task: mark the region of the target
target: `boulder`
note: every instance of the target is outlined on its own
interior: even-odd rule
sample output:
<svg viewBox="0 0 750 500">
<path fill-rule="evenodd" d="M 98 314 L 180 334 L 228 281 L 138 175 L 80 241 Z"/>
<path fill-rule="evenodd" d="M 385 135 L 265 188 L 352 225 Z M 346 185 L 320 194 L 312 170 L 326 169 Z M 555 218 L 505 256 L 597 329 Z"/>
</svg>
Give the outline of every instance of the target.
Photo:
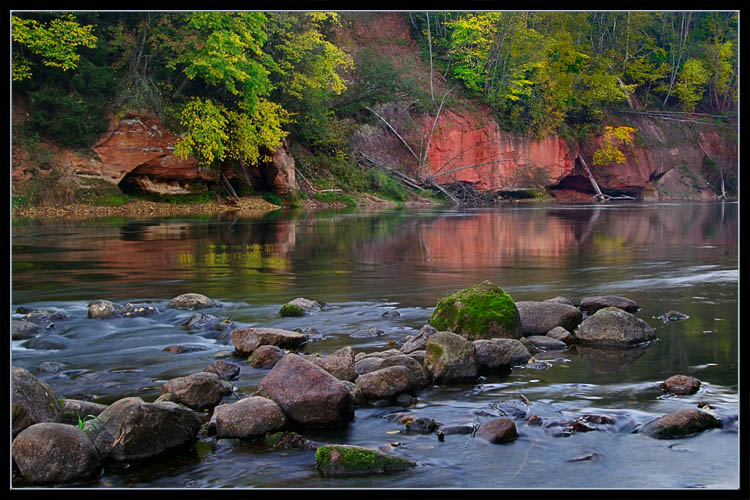
<svg viewBox="0 0 750 500">
<path fill-rule="evenodd" d="M 509 358 L 505 355 L 505 351 L 496 343 L 490 340 L 482 339 L 473 341 L 476 353 L 476 357 L 480 371 L 493 371 L 510 372 L 512 365 Z"/>
<path fill-rule="evenodd" d="M 353 418 L 353 402 L 349 391 L 344 383 L 323 369 L 295 354 L 288 354 L 281 359 L 261 381 L 259 385 L 259 395 L 273 400 L 280 405 L 287 417 L 294 422 L 304 426 L 328 426 L 342 423 Z"/>
<path fill-rule="evenodd" d="M 547 332 L 556 327 L 562 327 L 570 331 L 574 330 L 580 323 L 582 319 L 582 312 L 574 306 L 555 302 L 545 301 L 541 302 L 533 301 L 517 301 L 516 306 L 520 314 L 523 334 L 524 336 L 539 335 L 545 335 Z"/>
<path fill-rule="evenodd" d="M 563 350 L 568 348 L 567 344 L 562 341 L 548 336 L 538 335 L 533 335 L 526 338 L 533 344 L 533 345 L 539 349 L 546 351 L 547 350 Z"/>
<path fill-rule="evenodd" d="M 360 352 L 356 353 L 355 358 L 355 363 L 359 362 L 360 360 L 374 357 L 379 358 L 384 358 L 392 356 L 396 356 L 405 354 L 399 350 L 395 349 L 389 349 L 384 351 L 378 351 L 370 353 Z"/>
<path fill-rule="evenodd" d="M 591 297 L 586 297 L 582 299 L 579 306 L 580 310 L 588 314 L 592 314 L 601 309 L 608 307 L 615 307 L 630 313 L 636 313 L 641 307 L 633 300 L 625 297 L 617 296 L 593 296 Z"/>
<path fill-rule="evenodd" d="M 371 400 L 386 399 L 390 399 L 402 393 L 411 391 L 415 388 L 410 371 L 407 367 L 398 365 L 380 369 L 357 377 L 355 384 L 361 391 L 364 397 Z"/>
<path fill-rule="evenodd" d="M 692 376 L 678 375 L 674 375 L 665 380 L 661 385 L 664 390 L 679 395 L 688 395 L 696 393 L 699 389 L 701 385 L 700 380 Z"/>
<path fill-rule="evenodd" d="M 94 420 L 87 421 L 83 428 L 91 437 L 101 458 L 109 457 L 117 461 L 129 461 L 153 457 L 188 446 L 193 443 L 201 425 L 201 420 L 195 412 L 179 404 L 171 402 L 146 403 L 140 397 L 127 397 L 114 402 Z"/>
<path fill-rule="evenodd" d="M 263 345 L 255 349 L 249 358 L 248 363 L 255 368 L 272 368 L 285 354 L 281 348 L 273 345 Z"/>
<path fill-rule="evenodd" d="M 88 435 L 78 427 L 59 423 L 37 423 L 25 429 L 13 440 L 12 447 L 13 461 L 24 478 L 33 484 L 61 484 L 73 481 L 96 477 L 101 470 L 101 460 L 95 447 Z"/>
<path fill-rule="evenodd" d="M 409 356 L 416 360 L 418 362 L 423 366 L 424 364 L 424 359 L 426 351 L 424 350 L 415 350 L 417 351 L 412 351 L 407 354 Z"/>
<path fill-rule="evenodd" d="M 12 319 L 11 326 L 11 340 L 22 340 L 29 339 L 41 334 L 45 330 L 39 324 L 24 320 Z"/>
<path fill-rule="evenodd" d="M 433 383 L 440 384 L 473 380 L 478 374 L 479 365 L 476 358 L 474 344 L 457 334 L 449 332 L 439 332 L 431 337 L 427 343 L 424 361 L 424 367 L 431 377 Z"/>
<path fill-rule="evenodd" d="M 225 395 L 231 394 L 232 390 L 231 385 L 220 379 L 216 373 L 204 372 L 199 372 L 188 376 L 175 378 L 168 381 L 161 387 L 161 394 L 171 393 L 175 401 L 198 411 L 211 408 L 217 405 Z"/>
<path fill-rule="evenodd" d="M 563 304 L 572 306 L 576 305 L 569 299 L 565 297 L 561 296 L 557 296 L 549 299 L 546 299 L 545 302 L 551 302 Z"/>
<path fill-rule="evenodd" d="M 664 416 L 656 419 L 648 423 L 641 429 L 641 433 L 647 436 L 658 439 L 673 439 L 687 437 L 704 431 L 709 429 L 721 427 L 721 422 L 715 417 L 707 412 L 696 409 L 685 409 Z"/>
<path fill-rule="evenodd" d="M 483 439 L 495 444 L 509 442 L 515 440 L 518 436 L 516 427 L 512 419 L 508 418 L 499 418 L 493 420 L 481 423 L 478 427 L 475 436 L 478 438 Z"/>
<path fill-rule="evenodd" d="M 216 424 L 216 434 L 218 438 L 250 438 L 263 435 L 268 432 L 276 431 L 286 426 L 287 418 L 279 405 L 270 399 L 257 396 L 242 399 L 236 402 L 215 407 L 213 416 Z"/>
<path fill-rule="evenodd" d="M 11 389 L 12 393 L 12 432 L 13 438 L 24 429 L 34 424 L 58 421 L 63 410 L 62 402 L 47 383 L 34 376 L 27 370 L 21 367 L 13 366 L 12 371 Z"/>
<path fill-rule="evenodd" d="M 374 371 L 380 369 L 381 366 L 385 358 L 377 357 L 369 357 L 367 358 L 363 358 L 356 362 L 354 367 L 356 376 L 363 375 Z"/>
<path fill-rule="evenodd" d="M 488 280 L 469 288 L 460 290 L 440 300 L 437 304 L 428 323 L 439 331 L 450 331 L 460 335 L 470 340 L 498 338 L 519 338 L 522 334 L 522 326 L 519 312 L 511 296 Z"/>
<path fill-rule="evenodd" d="M 302 346 L 306 343 L 306 336 L 297 332 L 275 328 L 259 328 L 249 327 L 237 329 L 232 332 L 232 342 L 237 354 L 244 357 L 252 354 L 254 350 L 263 345 L 273 345 L 283 349 L 295 349 Z"/>
<path fill-rule="evenodd" d="M 204 372 L 214 373 L 219 376 L 222 380 L 232 380 L 238 378 L 240 374 L 241 368 L 238 364 L 223 360 L 217 360 L 212 363 L 203 369 Z"/>
<path fill-rule="evenodd" d="M 576 343 L 585 344 L 623 346 L 642 343 L 656 339 L 655 331 L 646 322 L 630 313 L 615 307 L 607 307 L 598 310 L 582 322 L 576 333 Z"/>
<path fill-rule="evenodd" d="M 492 339 L 490 340 L 500 347 L 502 351 L 501 356 L 501 362 L 513 366 L 526 364 L 531 358 L 531 354 L 525 345 L 520 340 L 514 339 Z"/>
<path fill-rule="evenodd" d="M 220 306 L 220 304 L 214 300 L 204 295 L 196 293 L 185 293 L 172 298 L 168 305 L 168 308 L 193 310 Z"/>
<path fill-rule="evenodd" d="M 329 355 L 320 357 L 314 355 L 306 356 L 305 359 L 311 361 L 341 380 L 354 381 L 357 375 L 355 371 L 354 353 L 350 346 L 346 346 Z"/>
<path fill-rule="evenodd" d="M 400 349 L 402 352 L 408 354 L 418 350 L 424 350 L 428 340 L 434 334 L 438 333 L 438 330 L 426 323 L 420 330 L 416 336 L 407 336 L 404 343 Z"/>
<path fill-rule="evenodd" d="M 575 340 L 574 336 L 570 332 L 564 328 L 559 326 L 554 328 L 547 332 L 546 336 L 559 340 L 563 342 L 568 345 L 573 344 Z"/>
<path fill-rule="evenodd" d="M 323 476 L 352 476 L 391 473 L 403 471 L 416 466 L 416 463 L 405 458 L 385 453 L 379 450 L 349 445 L 322 445 L 316 451 L 316 470 Z"/>
</svg>

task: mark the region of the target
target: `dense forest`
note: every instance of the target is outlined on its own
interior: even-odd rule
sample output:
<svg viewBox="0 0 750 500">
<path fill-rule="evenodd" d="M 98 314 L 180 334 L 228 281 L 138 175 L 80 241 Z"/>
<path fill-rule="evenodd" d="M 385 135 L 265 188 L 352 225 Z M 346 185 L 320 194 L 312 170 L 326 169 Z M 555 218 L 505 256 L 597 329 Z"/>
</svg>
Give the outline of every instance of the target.
<svg viewBox="0 0 750 500">
<path fill-rule="evenodd" d="M 181 137 L 176 154 L 197 159 L 201 168 L 232 167 L 244 172 L 287 139 L 331 164 L 351 162 L 349 123 L 373 118 L 366 110 L 399 94 L 423 111 L 437 112 L 458 94 L 491 107 L 502 127 L 511 132 L 542 137 L 553 132 L 577 139 L 602 132 L 603 118 L 611 111 L 691 113 L 721 117 L 736 115 L 738 75 L 738 12 L 403 12 L 420 47 L 422 60 L 430 67 L 429 88 L 422 88 L 375 50 L 345 51 L 337 37 L 354 14 L 314 12 L 15 12 L 12 16 L 12 97 L 26 100 L 29 117 L 13 138 L 39 137 L 70 148 L 89 148 L 107 127 L 107 114 L 153 113 Z M 438 91 L 437 79 L 447 91 Z"/>
</svg>

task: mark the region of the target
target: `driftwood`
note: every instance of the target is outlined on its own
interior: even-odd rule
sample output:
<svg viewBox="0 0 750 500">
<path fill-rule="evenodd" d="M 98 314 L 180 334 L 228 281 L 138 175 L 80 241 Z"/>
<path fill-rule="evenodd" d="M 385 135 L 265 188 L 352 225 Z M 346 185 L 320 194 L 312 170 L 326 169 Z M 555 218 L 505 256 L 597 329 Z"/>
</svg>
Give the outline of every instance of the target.
<svg viewBox="0 0 750 500">
<path fill-rule="evenodd" d="M 626 195 L 613 196 L 604 194 L 601 190 L 592 173 L 588 167 L 583 157 L 578 153 L 576 157 L 579 161 L 581 165 L 588 177 L 596 194 L 592 197 L 593 201 L 607 201 L 615 199 L 628 199 L 633 200 L 636 198 Z"/>
<path fill-rule="evenodd" d="M 236 193 L 231 184 L 223 172 L 221 171 L 219 175 L 221 184 L 227 192 L 230 197 L 230 200 L 235 204 L 239 204 L 240 200 L 238 195 Z"/>
</svg>

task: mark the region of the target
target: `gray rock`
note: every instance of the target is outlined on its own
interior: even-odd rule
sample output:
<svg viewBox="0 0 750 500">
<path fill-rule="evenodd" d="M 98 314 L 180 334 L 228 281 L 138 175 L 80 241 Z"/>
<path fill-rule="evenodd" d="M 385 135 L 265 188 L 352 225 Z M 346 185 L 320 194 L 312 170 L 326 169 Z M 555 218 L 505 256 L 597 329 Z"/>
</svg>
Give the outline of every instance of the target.
<svg viewBox="0 0 750 500">
<path fill-rule="evenodd" d="M 415 388 L 410 371 L 407 367 L 398 365 L 377 370 L 357 377 L 355 383 L 362 393 L 365 398 L 372 400 L 392 398 L 402 393 L 411 391 Z"/>
<path fill-rule="evenodd" d="M 357 376 L 355 372 L 354 354 L 351 346 L 346 346 L 329 355 L 321 357 L 311 355 L 304 358 L 311 361 L 341 380 L 354 381 Z"/>
<path fill-rule="evenodd" d="M 238 364 L 223 360 L 218 360 L 203 369 L 203 371 L 217 374 L 222 380 L 232 380 L 238 378 L 240 374 L 241 368 Z"/>
<path fill-rule="evenodd" d="M 316 469 L 321 476 L 351 476 L 394 473 L 404 471 L 416 466 L 416 463 L 405 458 L 389 454 L 379 450 L 349 445 L 326 445 L 318 447 L 316 454 Z"/>
<path fill-rule="evenodd" d="M 568 345 L 574 344 L 575 338 L 569 331 L 562 327 L 556 327 L 547 332 L 547 336 L 561 341 Z"/>
<path fill-rule="evenodd" d="M 541 302 L 531 301 L 517 301 L 516 306 L 520 314 L 523 334 L 524 336 L 539 335 L 544 335 L 552 329 L 559 326 L 571 331 L 579 325 L 583 316 L 580 310 L 574 306 L 555 302 L 545 301 Z"/>
<path fill-rule="evenodd" d="M 43 310 L 27 310 L 22 319 L 31 322 L 44 326 L 46 328 L 50 323 L 54 323 L 56 321 L 62 321 L 70 319 L 69 315 L 66 313 L 61 311 Z"/>
<path fill-rule="evenodd" d="M 49 373 L 56 373 L 60 371 L 65 366 L 63 363 L 51 361 L 45 361 L 36 366 L 36 371 L 40 372 Z"/>
<path fill-rule="evenodd" d="M 268 432 L 279 430 L 287 425 L 287 419 L 279 404 L 269 399 L 257 396 L 252 396 L 230 404 L 220 405 L 214 408 L 214 414 L 216 425 L 216 434 L 218 438 L 249 438 L 263 435 Z"/>
<path fill-rule="evenodd" d="M 179 404 L 171 402 L 147 403 L 137 397 L 128 397 L 114 402 L 94 420 L 89 420 L 83 427 L 92 439 L 101 458 L 108 457 L 117 461 L 130 461 L 153 457 L 188 446 L 194 442 L 201 425 L 201 421 L 197 413 Z"/>
<path fill-rule="evenodd" d="M 307 313 L 318 311 L 322 309 L 325 304 L 320 302 L 300 297 L 301 298 L 296 298 L 290 301 L 285 304 L 287 306 L 294 306 L 298 307 Z"/>
<path fill-rule="evenodd" d="M 399 349 L 404 353 L 409 354 L 418 350 L 424 350 L 428 340 L 434 334 L 438 333 L 438 330 L 426 323 L 420 330 L 416 336 L 407 336 L 404 345 Z"/>
<path fill-rule="evenodd" d="M 192 310 L 215 307 L 220 307 L 220 304 L 214 300 L 204 295 L 196 293 L 185 293 L 187 294 L 182 294 L 175 297 L 168 303 L 168 308 Z"/>
<path fill-rule="evenodd" d="M 217 405 L 225 395 L 231 394 L 232 390 L 231 385 L 220 379 L 216 373 L 200 372 L 188 376 L 175 378 L 168 381 L 161 387 L 161 393 L 172 393 L 174 400 L 197 411 L 211 408 Z"/>
<path fill-rule="evenodd" d="M 426 351 L 424 350 L 415 350 L 417 351 L 412 351 L 407 354 L 409 356 L 413 358 L 422 365 L 424 365 L 424 359 Z"/>
<path fill-rule="evenodd" d="M 401 351 L 396 349 L 387 349 L 389 350 L 372 352 L 372 353 L 359 352 L 355 354 L 355 363 L 363 359 L 371 358 L 372 357 L 383 358 L 405 354 Z"/>
<path fill-rule="evenodd" d="M 59 420 L 62 423 L 74 425 L 78 425 L 79 421 L 85 421 L 91 417 L 95 417 L 102 413 L 108 407 L 105 405 L 96 403 L 89 401 L 85 401 L 73 399 L 64 399 L 62 406 L 62 411 Z"/>
<path fill-rule="evenodd" d="M 563 304 L 572 306 L 576 305 L 569 299 L 565 297 L 561 296 L 557 296 L 549 299 L 547 299 L 543 302 L 551 302 Z"/>
<path fill-rule="evenodd" d="M 721 427 L 721 422 L 711 414 L 697 409 L 685 409 L 663 416 L 648 423 L 641 429 L 641 433 L 647 436 L 658 439 L 673 439 L 686 437 L 714 428 Z"/>
<path fill-rule="evenodd" d="M 12 393 L 12 433 L 13 437 L 17 436 L 22 430 L 34 424 L 59 421 L 63 408 L 62 402 L 47 383 L 34 376 L 24 368 L 13 366 L 12 371 L 11 389 Z"/>
<path fill-rule="evenodd" d="M 33 484 L 61 484 L 94 477 L 101 471 L 101 462 L 98 452 L 87 434 L 78 427 L 59 423 L 38 423 L 27 428 L 14 439 L 12 446 L 12 457 L 22 476 Z"/>
<path fill-rule="evenodd" d="M 350 337 L 355 338 L 372 338 L 385 335 L 384 331 L 378 328 L 371 326 L 367 326 L 358 328 L 350 334 Z"/>
<path fill-rule="evenodd" d="M 380 369 L 381 366 L 385 358 L 377 357 L 369 357 L 367 358 L 363 358 L 356 362 L 354 367 L 356 376 L 363 375 L 374 371 Z"/>
<path fill-rule="evenodd" d="M 96 300 L 88 305 L 88 317 L 94 319 L 107 319 L 120 317 L 123 307 L 107 300 Z"/>
<path fill-rule="evenodd" d="M 395 310 L 390 310 L 385 312 L 380 316 L 388 319 L 400 317 L 401 315 L 399 311 Z"/>
<path fill-rule="evenodd" d="M 278 403 L 289 419 L 298 424 L 305 426 L 327 426 L 336 425 L 352 419 L 354 415 L 352 397 L 345 384 L 325 370 L 295 354 L 287 354 L 266 375 L 259 384 L 259 395 L 273 400 Z"/>
<path fill-rule="evenodd" d="M 440 384 L 474 380 L 478 374 L 479 366 L 476 357 L 474 344 L 461 336 L 450 332 L 439 332 L 428 340 L 425 351 L 424 367 L 430 375 L 433 383 Z"/>
<path fill-rule="evenodd" d="M 509 366 L 525 365 L 531 358 L 531 354 L 526 346 L 522 342 L 525 338 L 519 339 L 491 339 L 491 341 L 498 345 L 502 350 L 502 362 L 511 365 Z"/>
<path fill-rule="evenodd" d="M 408 355 L 395 355 L 383 359 L 379 367 L 381 369 L 393 366 L 405 366 L 409 371 L 409 377 L 415 388 L 420 388 L 424 387 L 430 383 L 430 377 L 424 368 L 422 364 L 412 357 Z"/>
<path fill-rule="evenodd" d="M 560 340 L 551 337 L 539 335 L 533 335 L 526 338 L 536 347 L 540 349 L 545 351 L 550 350 L 562 350 L 567 349 L 567 344 Z"/>
<path fill-rule="evenodd" d="M 576 332 L 576 343 L 583 344 L 625 346 L 647 342 L 656 338 L 654 330 L 646 322 L 630 313 L 614 307 L 607 307 L 597 310 L 593 315 L 583 321 Z"/>
<path fill-rule="evenodd" d="M 233 324 L 230 319 L 225 319 L 212 315 L 198 312 L 194 314 L 185 324 L 186 329 L 192 331 L 206 331 L 210 330 L 215 331 L 226 331 L 232 329 Z"/>
<path fill-rule="evenodd" d="M 481 423 L 477 429 L 475 436 L 478 438 L 483 439 L 495 444 L 509 442 L 515 440 L 518 436 L 515 424 L 511 418 L 500 418 Z"/>
<path fill-rule="evenodd" d="M 617 296 L 593 296 L 583 298 L 579 306 L 580 310 L 588 314 L 592 314 L 601 309 L 608 307 L 616 307 L 632 314 L 637 312 L 641 307 L 633 300 L 625 297 Z"/>
<path fill-rule="evenodd" d="M 24 320 L 13 319 L 11 322 L 11 340 L 22 340 L 29 339 L 41 334 L 44 330 L 41 326 L 36 323 Z"/>
<path fill-rule="evenodd" d="M 252 354 L 254 350 L 263 345 L 273 345 L 283 349 L 294 349 L 300 347 L 306 343 L 306 337 L 302 334 L 297 332 L 276 328 L 257 328 L 250 327 L 237 329 L 232 332 L 232 342 L 237 354 L 244 357 Z"/>
</svg>

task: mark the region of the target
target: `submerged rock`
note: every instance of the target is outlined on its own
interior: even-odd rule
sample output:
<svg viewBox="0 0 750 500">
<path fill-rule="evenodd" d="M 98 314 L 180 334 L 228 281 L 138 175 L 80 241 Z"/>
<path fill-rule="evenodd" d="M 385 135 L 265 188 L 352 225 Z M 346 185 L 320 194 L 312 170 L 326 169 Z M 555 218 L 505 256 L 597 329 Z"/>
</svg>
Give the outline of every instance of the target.
<svg viewBox="0 0 750 500">
<path fill-rule="evenodd" d="M 264 435 L 268 432 L 279 430 L 287 425 L 287 419 L 281 408 L 276 402 L 263 397 L 252 396 L 233 403 L 215 407 L 214 414 L 217 438 L 249 438 Z"/>
<path fill-rule="evenodd" d="M 678 311 L 671 310 L 658 317 L 658 318 L 663 320 L 666 323 L 672 321 L 680 321 L 684 320 L 689 319 L 689 316 Z"/>
<path fill-rule="evenodd" d="M 355 338 L 372 338 L 385 335 L 384 331 L 376 327 L 370 326 L 366 326 L 358 328 L 350 334 L 350 337 Z"/>
<path fill-rule="evenodd" d="M 27 428 L 14 439 L 12 446 L 12 457 L 22 476 L 33 484 L 59 484 L 94 477 L 101 471 L 101 460 L 97 451 L 89 436 L 82 430 L 76 426 L 58 423 L 38 423 Z"/>
<path fill-rule="evenodd" d="M 61 311 L 43 310 L 25 310 L 22 320 L 38 324 L 45 328 L 53 327 L 55 321 L 62 321 L 70 319 L 70 316 L 66 313 Z"/>
<path fill-rule="evenodd" d="M 570 331 L 576 328 L 582 320 L 582 312 L 574 306 L 556 302 L 546 301 L 541 302 L 533 301 L 520 301 L 515 303 L 520 315 L 523 333 L 524 336 L 540 335 L 544 335 L 549 331 L 556 327 L 562 327 Z"/>
<path fill-rule="evenodd" d="M 655 331 L 646 322 L 630 313 L 616 307 L 606 307 L 599 310 L 582 322 L 576 333 L 576 341 L 580 344 L 586 344 L 620 346 L 624 346 L 642 343 L 656 339 Z"/>
<path fill-rule="evenodd" d="M 633 300 L 625 297 L 617 296 L 592 296 L 583 298 L 579 306 L 580 310 L 588 314 L 592 314 L 601 309 L 609 307 L 614 307 L 625 311 L 632 314 L 636 313 L 641 307 Z"/>
<path fill-rule="evenodd" d="M 322 476 L 349 476 L 391 473 L 403 471 L 416 466 L 416 463 L 405 458 L 389 454 L 379 450 L 349 445 L 321 445 L 316 452 L 316 469 Z"/>
<path fill-rule="evenodd" d="M 69 345 L 69 341 L 64 337 L 57 335 L 43 335 L 34 337 L 24 342 L 22 345 L 28 349 L 47 350 L 60 350 L 65 348 Z"/>
<path fill-rule="evenodd" d="M 84 429 L 92 438 L 95 447 L 102 458 L 108 457 L 117 461 L 129 461 L 154 457 L 177 449 L 181 449 L 193 443 L 202 424 L 197 413 L 179 404 L 171 402 L 146 403 L 139 397 L 129 397 L 118 400 L 111 405 L 94 420 L 90 420 L 84 425 Z"/>
<path fill-rule="evenodd" d="M 194 352 L 205 351 L 209 349 L 209 347 L 205 345 L 199 344 L 180 344 L 178 345 L 173 345 L 165 347 L 162 351 L 175 354 L 191 353 Z"/>
<path fill-rule="evenodd" d="M 431 337 L 426 346 L 426 352 L 424 362 L 424 367 L 431 376 L 433 383 L 441 384 L 474 380 L 478 374 L 479 366 L 475 355 L 476 351 L 473 343 L 461 336 L 450 332 L 439 332 Z"/>
<path fill-rule="evenodd" d="M 34 424 L 58 421 L 63 409 L 62 401 L 47 383 L 34 376 L 27 370 L 21 367 L 13 366 L 11 383 L 12 399 L 12 432 L 13 438 L 24 429 Z"/>
<path fill-rule="evenodd" d="M 43 333 L 44 329 L 39 324 L 24 320 L 11 319 L 11 340 L 23 340 L 32 338 Z"/>
<path fill-rule="evenodd" d="M 280 308 L 279 313 L 283 316 L 303 316 L 312 312 L 321 310 L 323 308 L 324 304 L 320 302 L 311 300 L 304 298 L 296 298 L 286 303 Z"/>
<path fill-rule="evenodd" d="M 195 313 L 185 324 L 186 329 L 193 331 L 203 331 L 207 330 L 220 331 L 225 331 L 231 329 L 233 325 L 230 319 L 223 319 L 213 315 L 202 313 Z"/>
<path fill-rule="evenodd" d="M 631 365 L 649 349 L 653 346 L 653 343 L 647 343 L 630 346 L 604 346 L 586 345 L 576 344 L 576 351 L 582 359 L 586 361 L 596 373 L 613 373 L 623 366 Z"/>
<path fill-rule="evenodd" d="M 522 334 L 522 327 L 520 315 L 512 297 L 499 287 L 488 280 L 472 287 L 460 290 L 451 295 L 439 300 L 429 320 L 429 324 L 440 331 L 450 331 L 460 335 L 470 340 L 498 338 L 520 338 Z"/>
<path fill-rule="evenodd" d="M 540 335 L 533 335 L 526 338 L 533 344 L 533 345 L 539 349 L 546 351 L 549 350 L 563 350 L 568 348 L 567 344 L 562 341 L 548 336 Z"/>
<path fill-rule="evenodd" d="M 721 422 L 715 417 L 707 412 L 696 409 L 685 409 L 664 416 L 656 419 L 648 423 L 641 429 L 641 433 L 647 436 L 658 439 L 672 439 L 686 437 L 714 428 L 721 427 Z"/>
<path fill-rule="evenodd" d="M 216 307 L 220 307 L 220 304 L 216 301 L 204 295 L 196 293 L 185 293 L 172 298 L 168 305 L 168 308 L 181 309 L 186 309 L 190 310 Z"/>
<path fill-rule="evenodd" d="M 665 380 L 661 385 L 664 390 L 679 395 L 688 395 L 693 394 L 698 391 L 701 385 L 700 380 L 692 376 L 678 375 L 674 375 Z"/>
<path fill-rule="evenodd" d="M 259 395 L 273 400 L 278 403 L 289 419 L 304 426 L 328 426 L 342 423 L 352 419 L 354 415 L 352 398 L 346 385 L 341 381 L 320 367 L 296 354 L 288 354 L 281 359 L 261 381 L 259 385 Z"/>
</svg>

